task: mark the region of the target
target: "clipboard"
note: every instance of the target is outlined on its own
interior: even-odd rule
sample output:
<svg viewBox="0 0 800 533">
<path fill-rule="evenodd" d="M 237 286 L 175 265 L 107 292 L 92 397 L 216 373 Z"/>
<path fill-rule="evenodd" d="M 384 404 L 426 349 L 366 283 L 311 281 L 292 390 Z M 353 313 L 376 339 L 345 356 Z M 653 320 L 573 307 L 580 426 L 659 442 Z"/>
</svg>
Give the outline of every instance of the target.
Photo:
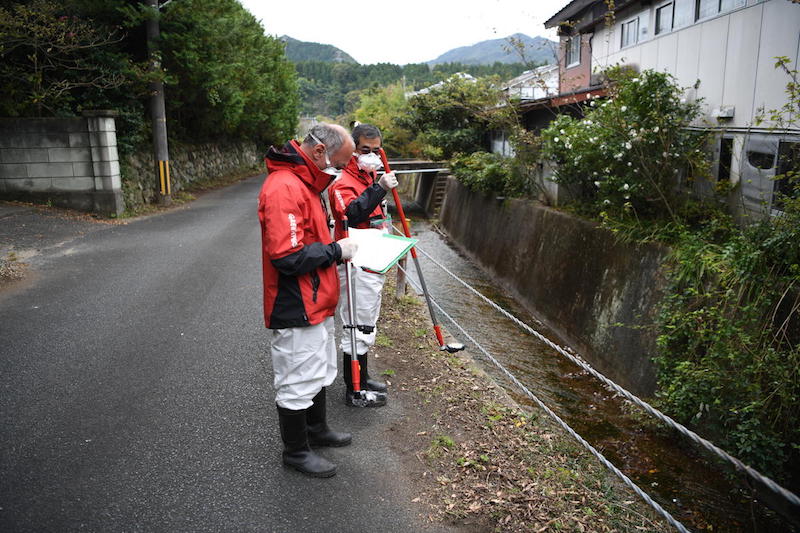
<svg viewBox="0 0 800 533">
<path fill-rule="evenodd" d="M 417 243 L 418 239 L 389 234 L 379 229 L 365 229 L 349 228 L 348 236 L 358 244 L 358 249 L 351 261 L 353 265 L 370 272 L 384 274 L 402 258 Z"/>
</svg>

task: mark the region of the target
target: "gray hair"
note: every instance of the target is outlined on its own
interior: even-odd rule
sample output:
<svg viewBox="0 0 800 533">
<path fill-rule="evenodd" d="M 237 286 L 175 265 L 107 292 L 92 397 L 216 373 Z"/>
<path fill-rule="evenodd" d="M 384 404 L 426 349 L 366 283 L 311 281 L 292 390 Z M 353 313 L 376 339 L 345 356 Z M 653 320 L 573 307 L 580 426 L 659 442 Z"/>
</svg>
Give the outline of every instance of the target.
<svg viewBox="0 0 800 533">
<path fill-rule="evenodd" d="M 380 130 L 375 126 L 370 124 L 360 123 L 356 123 L 355 127 L 352 131 L 352 138 L 357 147 L 359 141 L 361 137 L 368 139 L 373 139 L 378 138 L 382 140 L 382 136 Z"/>
<path fill-rule="evenodd" d="M 311 146 L 321 143 L 325 145 L 326 151 L 329 155 L 336 153 L 343 144 L 345 140 L 340 130 L 336 129 L 331 125 L 326 123 L 319 123 L 311 128 L 302 143 Z"/>
</svg>

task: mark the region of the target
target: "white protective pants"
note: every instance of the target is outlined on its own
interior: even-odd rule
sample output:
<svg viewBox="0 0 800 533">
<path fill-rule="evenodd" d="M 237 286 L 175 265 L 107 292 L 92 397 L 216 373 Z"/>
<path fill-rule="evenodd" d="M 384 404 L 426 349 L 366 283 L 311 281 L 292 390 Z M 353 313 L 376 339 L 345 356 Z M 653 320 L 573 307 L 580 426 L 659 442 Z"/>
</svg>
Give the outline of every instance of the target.
<svg viewBox="0 0 800 533">
<path fill-rule="evenodd" d="M 310 407 L 313 399 L 322 388 L 332 384 L 337 374 L 337 356 L 334 331 L 334 317 L 328 317 L 321 323 L 313 326 L 278 329 L 272 330 L 271 353 L 274 376 L 274 385 L 276 392 L 276 403 L 281 407 L 293 410 L 301 410 Z"/>
<path fill-rule="evenodd" d="M 357 325 L 376 326 L 380 311 L 383 285 L 385 280 L 385 275 L 367 272 L 355 266 L 351 270 L 354 282 L 356 295 L 356 319 Z M 348 308 L 346 275 L 345 264 L 338 266 L 340 285 L 340 295 L 337 309 L 343 325 L 350 323 Z M 368 352 L 369 348 L 375 343 L 377 329 L 373 329 L 372 333 L 367 334 L 356 329 L 356 355 L 362 355 Z M 344 329 L 340 344 L 342 351 L 352 355 L 350 330 Z"/>
</svg>

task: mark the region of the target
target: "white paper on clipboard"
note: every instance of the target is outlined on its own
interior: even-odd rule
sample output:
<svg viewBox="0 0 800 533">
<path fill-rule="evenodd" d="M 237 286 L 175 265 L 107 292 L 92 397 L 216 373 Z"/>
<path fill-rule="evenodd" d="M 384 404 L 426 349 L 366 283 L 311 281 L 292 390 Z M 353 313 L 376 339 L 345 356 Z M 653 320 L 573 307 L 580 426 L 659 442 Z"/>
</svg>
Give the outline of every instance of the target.
<svg viewBox="0 0 800 533">
<path fill-rule="evenodd" d="M 349 228 L 348 235 L 358 246 L 357 252 L 351 261 L 352 265 L 378 273 L 385 273 L 417 243 L 418 239 L 409 238 L 389 234 L 379 229 L 365 229 Z"/>
</svg>

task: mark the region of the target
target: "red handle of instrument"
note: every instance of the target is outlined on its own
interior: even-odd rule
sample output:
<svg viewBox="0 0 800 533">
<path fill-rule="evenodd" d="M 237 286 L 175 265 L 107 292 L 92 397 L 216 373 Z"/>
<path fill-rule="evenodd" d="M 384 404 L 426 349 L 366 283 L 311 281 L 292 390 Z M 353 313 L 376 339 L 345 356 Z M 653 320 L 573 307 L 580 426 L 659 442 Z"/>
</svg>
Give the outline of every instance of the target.
<svg viewBox="0 0 800 533">
<path fill-rule="evenodd" d="M 352 383 L 353 391 L 357 392 L 361 390 L 360 375 L 360 362 L 356 359 L 351 359 L 351 379 Z"/>
<path fill-rule="evenodd" d="M 396 188 L 392 189 L 394 202 L 400 218 L 405 236 L 411 239 L 410 229 L 402 207 L 399 195 Z M 383 148 L 380 148 L 380 155 L 384 168 L 384 172 L 387 173 L 391 172 L 387 157 Z M 417 257 L 415 248 L 412 246 L 411 251 L 412 257 L 416 258 Z"/>
</svg>

